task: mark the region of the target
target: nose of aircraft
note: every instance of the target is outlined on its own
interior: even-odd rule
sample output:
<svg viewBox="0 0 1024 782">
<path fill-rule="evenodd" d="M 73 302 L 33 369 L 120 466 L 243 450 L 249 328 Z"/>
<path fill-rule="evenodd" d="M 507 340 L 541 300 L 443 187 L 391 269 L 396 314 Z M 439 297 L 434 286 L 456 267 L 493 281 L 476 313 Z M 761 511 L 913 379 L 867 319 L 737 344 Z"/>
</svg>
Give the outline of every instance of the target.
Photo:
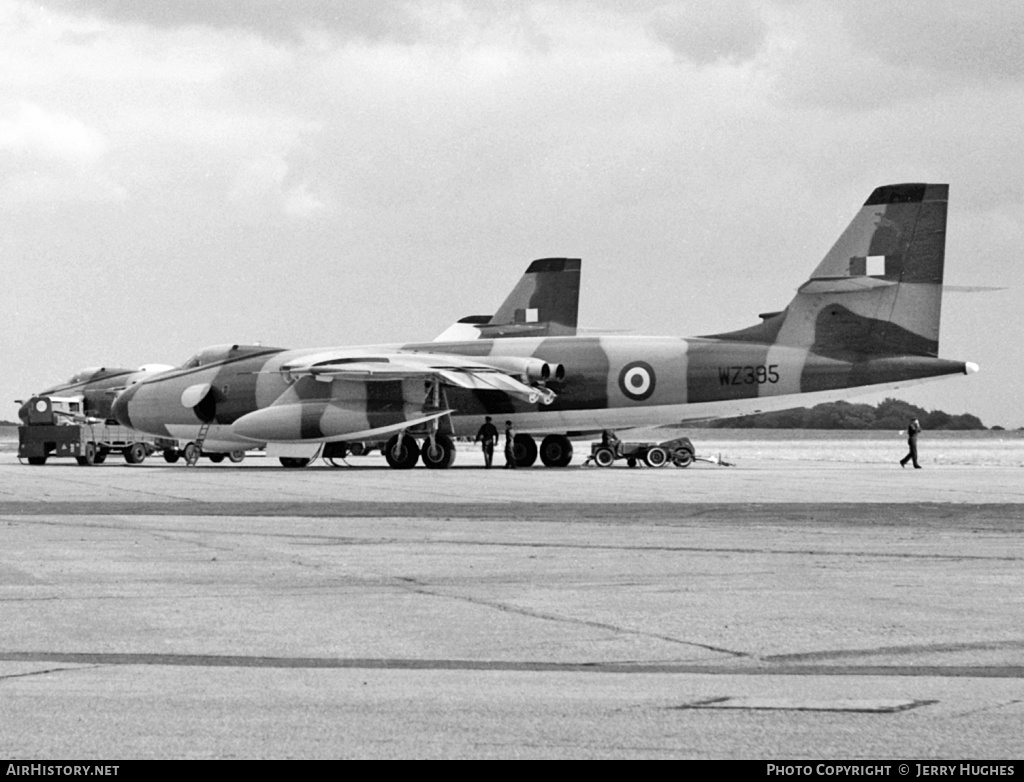
<svg viewBox="0 0 1024 782">
<path fill-rule="evenodd" d="M 127 388 L 119 393 L 115 398 L 112 404 L 111 410 L 111 414 L 122 426 L 132 427 L 131 420 L 129 414 L 129 402 L 138 390 L 139 386 L 135 385 Z"/>
</svg>

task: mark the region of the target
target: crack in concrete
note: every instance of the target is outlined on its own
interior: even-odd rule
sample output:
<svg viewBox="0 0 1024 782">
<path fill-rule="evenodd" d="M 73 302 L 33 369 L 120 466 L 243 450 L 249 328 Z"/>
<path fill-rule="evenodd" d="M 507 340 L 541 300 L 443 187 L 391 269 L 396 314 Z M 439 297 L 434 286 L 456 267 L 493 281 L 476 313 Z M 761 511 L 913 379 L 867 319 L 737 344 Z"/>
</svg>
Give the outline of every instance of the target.
<svg viewBox="0 0 1024 782">
<path fill-rule="evenodd" d="M 499 602 L 459 595 L 455 595 L 429 589 L 410 578 L 397 579 L 416 585 L 408 591 L 420 594 L 460 601 L 497 610 L 506 613 L 511 613 L 542 620 L 606 630 L 620 634 L 649 638 L 705 650 L 738 658 L 750 657 L 749 653 L 736 651 L 697 642 L 689 641 L 671 636 L 623 627 L 607 623 L 548 613 Z"/>
</svg>

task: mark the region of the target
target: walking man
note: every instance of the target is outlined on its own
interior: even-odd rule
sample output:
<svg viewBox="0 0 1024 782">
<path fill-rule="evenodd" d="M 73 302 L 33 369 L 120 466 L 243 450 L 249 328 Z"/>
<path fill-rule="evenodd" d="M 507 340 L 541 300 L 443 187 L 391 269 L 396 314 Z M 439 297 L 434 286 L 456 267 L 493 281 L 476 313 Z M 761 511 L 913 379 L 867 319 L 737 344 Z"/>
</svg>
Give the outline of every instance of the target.
<svg viewBox="0 0 1024 782">
<path fill-rule="evenodd" d="M 505 439 L 504 450 L 506 462 L 505 469 L 516 469 L 516 465 L 514 444 L 515 432 L 511 421 L 505 421 Z"/>
<path fill-rule="evenodd" d="M 919 469 L 921 466 L 918 461 L 917 446 L 917 436 L 921 430 L 920 421 L 916 418 L 910 421 L 907 430 L 909 452 L 900 462 L 901 467 L 905 467 L 908 461 L 912 461 L 914 468 Z"/>
<path fill-rule="evenodd" d="M 492 465 L 495 446 L 499 436 L 499 433 L 490 416 L 486 416 L 484 424 L 479 429 L 475 439 L 482 444 L 482 449 L 485 460 L 485 468 L 490 469 Z"/>
</svg>

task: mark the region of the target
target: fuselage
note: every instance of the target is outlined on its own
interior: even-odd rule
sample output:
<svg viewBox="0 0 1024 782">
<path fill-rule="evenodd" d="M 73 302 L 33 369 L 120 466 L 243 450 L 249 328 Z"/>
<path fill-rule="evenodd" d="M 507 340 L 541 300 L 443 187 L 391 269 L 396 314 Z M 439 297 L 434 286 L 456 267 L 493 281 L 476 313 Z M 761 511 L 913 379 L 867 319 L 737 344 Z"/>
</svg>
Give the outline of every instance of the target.
<svg viewBox="0 0 1024 782">
<path fill-rule="evenodd" d="M 865 356 L 854 353 L 821 355 L 802 347 L 712 338 L 600 336 L 505 339 L 443 344 L 443 354 L 466 357 L 486 363 L 489 357 L 530 357 L 565 366 L 565 380 L 547 384 L 557 394 L 552 404 L 529 403 L 499 391 L 444 388 L 443 408 L 451 411 L 451 429 L 456 436 L 473 436 L 485 415 L 511 421 L 520 433 L 584 435 L 604 429 L 620 429 L 747 414 L 850 396 L 857 387 L 865 391 L 885 389 L 968 371 L 964 363 L 923 356 Z M 397 431 L 432 410 L 423 377 L 370 381 L 290 377 L 282 368 L 298 360 L 352 360 L 348 357 L 384 352 L 439 353 L 438 343 L 403 344 L 294 350 L 252 348 L 250 352 L 168 372 L 126 389 L 114 403 L 114 415 L 123 423 L 153 434 L 193 439 L 204 423 L 210 423 L 209 436 L 225 442 L 326 442 L 362 438 Z"/>
</svg>

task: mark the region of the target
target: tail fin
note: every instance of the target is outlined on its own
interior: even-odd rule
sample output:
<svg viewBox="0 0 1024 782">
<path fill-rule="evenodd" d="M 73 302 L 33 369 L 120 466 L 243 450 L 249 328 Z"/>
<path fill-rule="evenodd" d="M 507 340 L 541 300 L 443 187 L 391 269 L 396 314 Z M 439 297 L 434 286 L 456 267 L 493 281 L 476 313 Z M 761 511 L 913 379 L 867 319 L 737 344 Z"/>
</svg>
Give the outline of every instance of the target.
<svg viewBox="0 0 1024 782">
<path fill-rule="evenodd" d="M 533 261 L 516 286 L 493 316 L 470 316 L 457 322 L 434 340 L 443 342 L 516 337 L 545 336 L 571 336 L 576 334 L 577 329 L 581 260 L 568 258 L 546 258 Z"/>
<path fill-rule="evenodd" d="M 808 348 L 811 352 L 823 355 L 908 355 L 936 357 L 938 352 L 948 195 L 948 184 L 896 184 L 877 188 L 783 312 L 763 315 L 764 323 L 744 330 L 715 337 Z"/>
</svg>

